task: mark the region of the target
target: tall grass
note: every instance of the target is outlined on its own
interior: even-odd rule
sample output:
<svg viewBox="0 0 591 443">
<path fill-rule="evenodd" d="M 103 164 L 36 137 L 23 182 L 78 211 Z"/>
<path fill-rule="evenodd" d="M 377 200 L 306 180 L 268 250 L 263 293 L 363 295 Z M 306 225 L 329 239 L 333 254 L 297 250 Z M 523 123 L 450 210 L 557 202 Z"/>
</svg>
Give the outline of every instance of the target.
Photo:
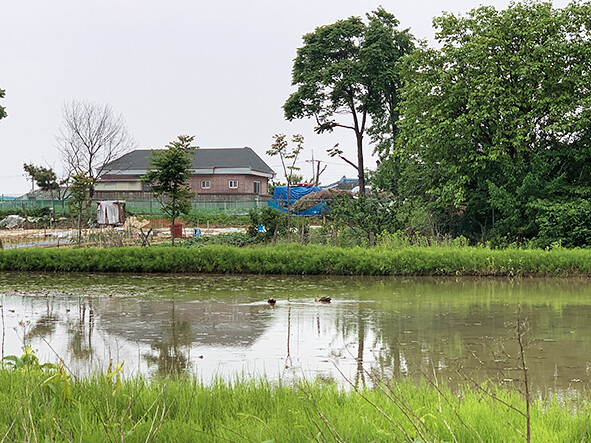
<svg viewBox="0 0 591 443">
<path fill-rule="evenodd" d="M 260 380 L 217 381 L 207 386 L 194 380 L 133 378 L 123 381 L 119 387 L 103 375 L 71 382 L 71 397 L 66 399 L 45 382 L 47 374 L 40 371 L 10 371 L 0 369 L 0 441 L 224 441 L 420 441 L 482 441 L 501 442 L 522 441 L 525 421 L 518 413 L 504 405 L 493 405 L 477 391 L 467 388 L 457 395 L 444 388 L 437 389 L 425 384 L 417 386 L 407 382 L 370 389 L 346 390 L 331 384 L 301 382 L 293 387 Z M 591 441 L 588 425 L 591 401 L 578 399 L 576 407 L 568 400 L 562 404 L 555 400 L 537 401 L 532 404 L 532 440 L 540 442 L 575 441 Z M 523 397 L 514 392 L 499 391 L 495 394 L 509 406 L 523 410 Z"/>
<path fill-rule="evenodd" d="M 489 276 L 540 275 L 544 276 L 567 275 L 591 275 L 591 250 L 569 250 L 565 249 L 541 250 L 492 250 L 483 248 L 443 246 L 433 247 L 420 247 L 412 246 L 399 249 L 340 248 L 323 246 L 286 244 L 282 245 L 245 248 L 217 245 L 189 249 L 185 248 L 153 247 L 149 248 L 129 247 L 106 249 L 48 249 L 34 248 L 23 250 L 0 250 L 0 270 L 37 271 L 51 271 L 165 273 L 234 273 L 316 275 L 468 275 Z"/>
</svg>

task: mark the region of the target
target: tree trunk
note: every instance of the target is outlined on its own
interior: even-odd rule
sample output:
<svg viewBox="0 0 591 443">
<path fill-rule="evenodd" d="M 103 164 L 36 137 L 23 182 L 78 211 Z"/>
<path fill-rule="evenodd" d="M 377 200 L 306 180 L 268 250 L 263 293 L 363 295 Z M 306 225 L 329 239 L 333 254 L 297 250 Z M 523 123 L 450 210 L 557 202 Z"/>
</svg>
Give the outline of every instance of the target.
<svg viewBox="0 0 591 443">
<path fill-rule="evenodd" d="M 77 245 L 79 249 L 81 242 L 81 228 L 82 214 L 82 210 L 81 208 L 78 214 L 78 234 Z"/>
<path fill-rule="evenodd" d="M 358 170 L 359 190 L 359 194 L 365 195 L 365 184 L 364 171 L 363 148 L 363 134 L 356 130 L 357 147 L 358 165 L 357 164 Z"/>
<path fill-rule="evenodd" d="M 173 215 L 172 219 L 171 232 L 171 236 L 172 246 L 176 245 L 175 244 L 175 216 Z"/>
<path fill-rule="evenodd" d="M 290 175 L 287 179 L 287 231 L 288 241 L 291 242 L 291 221 L 290 216 L 291 218 L 290 209 L 290 185 L 291 173 Z"/>
</svg>

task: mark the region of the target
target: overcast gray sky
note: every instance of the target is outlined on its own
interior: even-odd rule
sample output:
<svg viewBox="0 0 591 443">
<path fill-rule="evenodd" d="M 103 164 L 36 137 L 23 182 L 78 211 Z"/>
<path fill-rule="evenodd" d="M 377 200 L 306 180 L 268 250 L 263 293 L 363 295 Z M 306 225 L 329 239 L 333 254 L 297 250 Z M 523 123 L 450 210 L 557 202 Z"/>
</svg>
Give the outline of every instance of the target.
<svg viewBox="0 0 591 443">
<path fill-rule="evenodd" d="M 251 146 L 281 177 L 279 161 L 264 155 L 275 133 L 302 133 L 305 137 L 305 148 L 301 164 L 303 173 L 309 178 L 311 166 L 303 161 L 313 155 L 329 163 L 321 180 L 326 184 L 345 176 L 354 177 L 357 172 L 351 167 L 325 155 L 325 150 L 338 142 L 344 151 L 354 157 L 354 135 L 349 131 L 337 128 L 333 134 L 315 135 L 313 120 L 285 122 L 281 107 L 291 92 L 291 67 L 303 34 L 313 31 L 315 27 L 354 15 L 361 16 L 380 5 L 397 16 L 403 28 L 410 28 L 415 37 L 433 42 L 432 18 L 444 11 L 462 13 L 485 3 L 504 9 L 509 1 L 431 0 L 400 1 L 334 0 L 300 0 L 293 2 L 274 0 L 166 0 L 104 0 L 98 1 L 56 0 L 0 1 L 0 89 L 6 89 L 6 98 L 0 102 L 7 109 L 8 117 L 0 122 L 0 195 L 25 193 L 31 186 L 23 177 L 22 164 L 31 162 L 61 169 L 55 139 L 61 124 L 61 109 L 64 103 L 73 99 L 110 104 L 116 113 L 121 112 L 140 149 L 160 148 L 180 134 L 194 135 L 200 147 L 226 147 Z M 567 0 L 554 0 L 554 6 L 565 7 Z"/>
</svg>

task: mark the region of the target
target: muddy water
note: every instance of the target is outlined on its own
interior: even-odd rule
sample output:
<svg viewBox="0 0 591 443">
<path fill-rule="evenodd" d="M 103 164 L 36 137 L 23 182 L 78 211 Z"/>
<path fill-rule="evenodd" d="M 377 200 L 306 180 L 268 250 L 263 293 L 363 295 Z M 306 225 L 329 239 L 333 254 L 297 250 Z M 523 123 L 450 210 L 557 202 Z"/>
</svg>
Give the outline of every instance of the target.
<svg viewBox="0 0 591 443">
<path fill-rule="evenodd" d="M 519 385 L 521 376 L 515 325 L 518 318 L 528 323 L 523 339 L 530 380 L 538 393 L 572 393 L 589 386 L 591 379 L 591 287 L 586 280 L 556 279 L 549 280 L 352 278 L 334 277 L 213 276 L 63 275 L 7 273 L 0 276 L 2 355 L 19 354 L 24 343 L 33 346 L 42 361 L 55 361 L 61 357 L 75 374 L 82 375 L 106 369 L 110 360 L 124 362 L 125 375 L 141 374 L 192 373 L 207 381 L 216 376 L 263 375 L 271 378 L 316 377 L 354 383 L 369 382 L 372 376 L 425 376 L 455 384 L 473 380 Z M 330 305 L 313 301 L 320 296 L 333 297 Z M 266 304 L 269 297 L 277 298 L 276 306 Z"/>
</svg>

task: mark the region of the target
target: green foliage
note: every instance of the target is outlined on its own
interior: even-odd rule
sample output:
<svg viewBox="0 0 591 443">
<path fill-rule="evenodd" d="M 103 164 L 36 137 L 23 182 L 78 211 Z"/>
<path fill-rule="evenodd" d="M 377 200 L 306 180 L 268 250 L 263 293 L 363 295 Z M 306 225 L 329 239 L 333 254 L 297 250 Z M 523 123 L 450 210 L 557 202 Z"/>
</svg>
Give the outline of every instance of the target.
<svg viewBox="0 0 591 443">
<path fill-rule="evenodd" d="M 447 14 L 435 19 L 439 49 L 421 48 L 405 58 L 402 74 L 405 86 L 401 97 L 398 147 L 381 165 L 377 180 L 383 188 L 390 190 L 401 204 L 400 212 L 410 218 L 417 206 L 425 208 L 425 216 L 421 224 L 431 229 L 431 234 L 463 235 L 474 241 L 485 242 L 492 237 L 512 242 L 539 238 L 540 245 L 559 238 L 565 244 L 580 245 L 588 241 L 585 232 L 577 232 L 576 238 L 569 238 L 568 230 L 558 233 L 565 224 L 554 209 L 561 205 L 572 208 L 591 195 L 591 90 L 588 86 L 588 73 L 591 69 L 591 47 L 589 43 L 590 4 L 573 2 L 563 9 L 554 9 L 550 3 L 527 2 L 515 3 L 500 11 L 491 6 L 480 7 L 463 16 Z"/>
<path fill-rule="evenodd" d="M 63 360 L 57 365 L 50 363 L 45 363 L 41 364 L 33 349 L 28 345 L 23 347 L 23 353 L 20 357 L 12 355 L 4 357 L 2 361 L 2 370 L 6 370 L 19 373 L 25 373 L 29 376 L 42 376 L 43 380 L 40 384 L 41 387 L 47 387 L 54 395 L 60 397 L 62 401 L 70 400 L 72 396 L 70 384 L 70 378 L 67 374 Z"/>
<path fill-rule="evenodd" d="M 376 247 L 382 249 L 400 249 L 417 246 L 422 247 L 449 247 L 464 248 L 469 246 L 469 242 L 468 239 L 462 236 L 453 238 L 435 239 L 437 238 L 422 235 L 418 232 L 408 235 L 402 231 L 390 232 L 383 232 L 376 236 Z"/>
<path fill-rule="evenodd" d="M 38 187 L 43 190 L 52 192 L 59 189 L 59 185 L 57 181 L 57 177 L 55 173 L 52 169 L 25 163 L 23 166 L 24 172 L 36 182 Z"/>
<path fill-rule="evenodd" d="M 535 205 L 536 210 L 536 223 L 539 227 L 539 232 L 534 241 L 534 245 L 541 247 L 549 247 L 553 245 L 559 244 L 563 247 L 569 248 L 578 247 L 591 247 L 591 202 L 586 199 L 572 199 L 574 200 L 563 202 L 548 202 L 541 201 Z"/>
<path fill-rule="evenodd" d="M 276 134 L 273 136 L 274 141 L 270 149 L 266 151 L 267 155 L 272 156 L 279 156 L 280 158 L 286 179 L 289 193 L 289 186 L 298 183 L 297 177 L 302 178 L 303 176 L 298 175 L 295 173 L 301 169 L 296 165 L 299 155 L 303 149 L 303 145 L 304 139 L 302 135 L 298 134 L 292 136 L 292 140 L 293 146 L 290 147 L 286 139 L 285 134 Z"/>
<path fill-rule="evenodd" d="M 220 245 L 215 245 L 193 248 L 153 247 L 149 248 L 129 247 L 106 249 L 85 248 L 81 249 L 47 249 L 39 248 L 0 250 L 0 271 L 86 272 L 207 273 L 322 275 L 491 275 L 500 276 L 531 275 L 545 276 L 558 275 L 591 275 L 591 250 L 586 249 L 572 250 L 561 248 L 529 250 L 515 249 L 495 250 L 479 247 L 464 247 L 452 246 L 428 247 L 412 246 L 400 248 L 341 248 L 315 245 L 283 244 L 274 246 L 242 248 Z"/>
<path fill-rule="evenodd" d="M 198 247 L 206 245 L 224 245 L 242 247 L 259 243 L 263 239 L 259 236 L 253 236 L 247 233 L 237 232 L 228 233 L 210 236 L 194 237 L 180 243 L 179 246 L 192 248 L 193 247 Z"/>
<path fill-rule="evenodd" d="M 177 140 L 170 143 L 166 146 L 167 150 L 153 150 L 150 162 L 153 167 L 143 176 L 143 181 L 149 184 L 153 193 L 160 203 L 164 211 L 173 223 L 178 217 L 191 211 L 191 199 L 195 194 L 189 186 L 188 181 L 192 171 L 192 164 L 190 156 L 196 147 L 190 145 L 195 137 L 180 135 Z M 174 234 L 171 242 L 174 246 Z"/>
<path fill-rule="evenodd" d="M 0 106 L 0 121 L 3 117 L 4 119 L 7 115 L 5 108 L 6 107 Z M 5 90 L 0 89 L 0 98 L 4 98 L 5 94 Z"/>
<path fill-rule="evenodd" d="M 90 194 L 93 184 L 93 179 L 83 172 L 84 173 L 78 173 L 70 177 L 71 181 L 69 188 L 70 198 L 67 202 L 70 211 L 76 215 L 78 219 L 77 226 L 78 230 L 77 241 L 78 246 L 80 246 L 82 234 L 82 215 L 85 209 L 89 209 L 91 202 Z"/>
<path fill-rule="evenodd" d="M 288 225 L 287 214 L 281 212 L 270 207 L 265 207 L 261 209 L 254 209 L 248 212 L 251 222 L 247 232 L 253 237 L 260 238 L 263 242 L 276 241 L 278 237 L 286 236 L 288 229 Z M 263 227 L 263 231 L 258 230 L 259 225 Z"/>
<path fill-rule="evenodd" d="M 341 223 L 342 223 L 358 232 L 362 232 L 369 240 L 374 236 L 382 232 L 393 232 L 397 230 L 401 227 L 397 220 L 395 210 L 395 203 L 389 199 L 374 198 L 362 194 L 356 197 L 352 197 L 348 195 L 344 195 L 333 199 L 329 206 L 331 210 L 326 217 Z"/>
<path fill-rule="evenodd" d="M 231 441 L 379 441 L 486 441 L 519 442 L 524 440 L 518 431 L 524 428 L 524 418 L 517 412 L 524 409 L 524 398 L 517 392 L 484 386 L 505 405 L 500 409 L 485 396 L 480 388 L 464 387 L 455 393 L 441 383 L 437 388 L 425 383 L 413 384 L 410 380 L 381 382 L 374 388 L 344 389 L 333 383 L 299 381 L 289 385 L 259 379 L 215 380 L 209 386 L 192 379 L 156 379 L 148 381 L 140 377 L 122 380 L 115 396 L 112 383 L 102 375 L 76 380 L 71 383 L 71 401 L 54 401 L 43 386 L 44 376 L 0 370 L 0 433 L 6 441 L 29 441 L 34 434 L 36 441 L 199 441 L 208 442 Z M 590 441 L 587 428 L 591 407 L 587 395 L 577 399 L 552 399 L 532 401 L 532 441 Z"/>
<path fill-rule="evenodd" d="M 70 194 L 70 198 L 67 203 L 71 211 L 78 215 L 82 213 L 84 209 L 88 208 L 91 202 L 89 195 L 89 191 L 92 184 L 92 179 L 88 177 L 84 172 L 79 174 L 76 174 L 71 177 L 71 183 L 69 187 Z"/>
<path fill-rule="evenodd" d="M 412 38 L 407 31 L 397 31 L 398 22 L 393 15 L 381 8 L 367 15 L 367 25 L 360 17 L 351 17 L 333 24 L 319 27 L 313 32 L 303 36 L 304 44 L 298 51 L 294 62 L 292 84 L 298 88 L 287 100 L 283 108 L 287 119 L 314 118 L 317 123 L 315 131 L 321 133 L 340 127 L 354 130 L 357 150 L 357 162 L 350 161 L 338 153 L 340 157 L 357 168 L 361 192 L 365 192 L 363 153 L 363 136 L 368 130 L 377 142 L 380 150 L 390 143 L 396 129 L 398 96 L 401 83 L 397 63 L 401 56 L 410 52 L 413 48 Z M 338 117 L 344 114 L 351 116 L 351 122 L 343 123 Z M 374 126 L 368 129 L 369 120 Z"/>
<path fill-rule="evenodd" d="M 247 215 L 238 215 L 221 212 L 215 213 L 210 213 L 191 211 L 190 213 L 182 215 L 183 220 L 189 224 L 197 224 L 203 226 L 209 223 L 210 226 L 226 227 L 229 226 L 236 227 L 247 226 L 251 218 Z M 144 217 L 147 218 L 158 218 L 156 217 Z"/>
</svg>

